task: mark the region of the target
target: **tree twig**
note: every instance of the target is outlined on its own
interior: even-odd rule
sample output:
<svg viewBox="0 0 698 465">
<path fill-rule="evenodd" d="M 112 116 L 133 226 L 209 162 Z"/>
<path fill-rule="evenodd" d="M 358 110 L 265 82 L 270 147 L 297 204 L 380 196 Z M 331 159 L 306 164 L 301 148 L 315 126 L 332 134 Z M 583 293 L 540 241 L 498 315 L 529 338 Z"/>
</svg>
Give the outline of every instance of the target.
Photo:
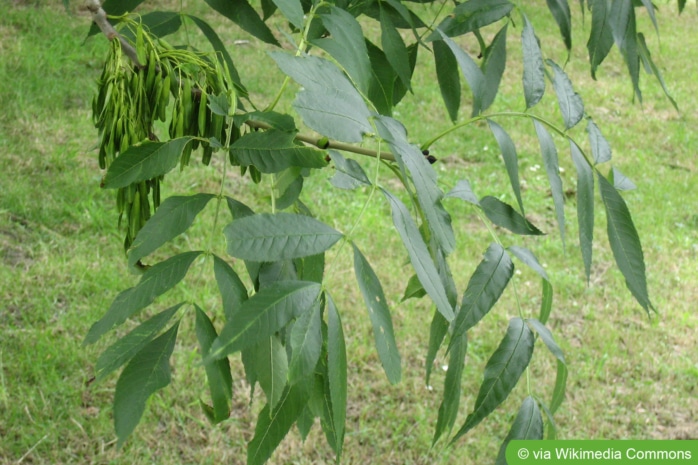
<svg viewBox="0 0 698 465">
<path fill-rule="evenodd" d="M 347 144 L 332 140 L 323 137 L 319 138 L 301 134 L 296 134 L 295 139 L 321 149 L 334 149 L 373 157 L 380 156 L 381 160 L 391 161 L 395 161 L 394 155 L 389 152 L 381 151 L 380 154 L 376 151 L 353 145 Z M 262 129 L 267 130 L 272 128 L 269 124 L 254 120 L 246 120 L 245 124 L 254 129 Z"/>
<path fill-rule="evenodd" d="M 145 64 L 141 63 L 138 59 L 137 53 L 134 47 L 120 35 L 109 21 L 108 21 L 106 12 L 101 6 L 100 0 L 87 0 L 84 7 L 91 12 L 93 21 L 100 29 L 109 40 L 119 40 L 123 53 L 129 57 L 136 67 L 140 68 L 144 68 Z"/>
</svg>

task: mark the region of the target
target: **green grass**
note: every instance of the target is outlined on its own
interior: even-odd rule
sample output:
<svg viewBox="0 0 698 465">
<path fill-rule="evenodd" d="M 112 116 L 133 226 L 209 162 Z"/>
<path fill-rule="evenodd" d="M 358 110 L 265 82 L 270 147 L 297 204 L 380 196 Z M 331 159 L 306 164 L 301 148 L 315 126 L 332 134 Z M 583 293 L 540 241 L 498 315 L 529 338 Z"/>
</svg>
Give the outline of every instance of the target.
<svg viewBox="0 0 698 465">
<path fill-rule="evenodd" d="M 110 409 L 115 379 L 88 385 L 97 357 L 108 341 L 82 348 L 81 343 L 91 323 L 100 317 L 116 294 L 137 281 L 125 268 L 112 193 L 100 190 L 90 103 L 107 45 L 101 36 L 82 43 L 90 21 L 85 15 L 67 16 L 59 7 L 2 3 L 0 9 L 0 155 L 0 463 L 242 463 L 259 401 L 251 402 L 236 360 L 234 417 L 215 428 L 207 424 L 197 402 L 206 396 L 191 321 L 185 318 L 173 359 L 173 384 L 153 398 L 139 428 L 121 452 L 116 450 Z M 567 398 L 556 417 L 561 438 L 698 438 L 698 378 L 696 294 L 698 239 L 698 176 L 694 82 L 698 64 L 685 53 L 697 48 L 692 10 L 677 18 L 673 6 L 660 11 L 661 43 L 652 35 L 648 19 L 641 18 L 654 55 L 682 112 L 676 114 L 656 83 L 643 76 L 644 104 L 632 104 L 632 90 L 616 50 L 601 69 L 598 83 L 590 79 L 583 45 L 585 29 L 576 10 L 575 51 L 567 68 L 586 106 L 614 147 L 614 164 L 640 187 L 625 194 L 643 242 L 651 296 L 660 313 L 650 321 L 627 291 L 607 245 L 602 205 L 598 202 L 592 280 L 587 288 L 577 247 L 574 198 L 569 199 L 567 253 L 558 238 L 544 172 L 530 123 L 499 118 L 517 143 L 526 206 L 532 220 L 551 235 L 533 241 L 500 233 L 504 242 L 530 246 L 549 271 L 556 293 L 550 324 L 567 357 L 570 369 Z M 392 387 L 385 378 L 372 345 L 371 329 L 351 269 L 350 247 L 340 251 L 328 284 L 343 316 L 351 367 L 345 463 L 485 463 L 493 458 L 526 390 L 524 382 L 499 410 L 450 449 L 429 448 L 443 380 L 440 356 L 430 391 L 423 383 L 430 306 L 421 301 L 398 304 L 410 270 L 404 266 L 406 255 L 392 229 L 387 206 L 377 195 L 354 237 L 381 278 L 394 309 L 394 323 L 404 367 L 402 383 Z M 478 195 L 496 195 L 514 201 L 494 140 L 479 123 L 448 136 L 432 148 L 445 190 L 460 179 L 469 179 Z M 509 317 L 517 314 L 515 296 L 510 288 L 487 320 L 472 335 L 465 372 L 460 424 L 473 404 L 485 362 L 500 339 Z M 416 143 L 449 126 L 431 75 L 433 65 L 424 61 L 415 94 L 397 109 Z M 449 199 L 459 244 L 452 266 L 461 293 L 491 238 L 472 210 Z M 305 198 L 318 215 L 345 232 L 358 216 L 367 192 L 349 193 L 328 187 L 329 169 L 307 183 Z M 268 102 L 282 80 L 260 44 L 233 46 L 234 39 L 249 37 L 227 28 L 225 38 L 254 98 Z M 305 444 L 295 431 L 282 443 L 271 463 L 329 463 L 333 458 L 317 424 Z M 167 177 L 168 192 L 215 190 L 220 174 L 198 167 Z M 555 60 L 562 64 L 566 57 L 541 1 L 526 10 L 540 37 Z M 521 108 L 515 40 L 511 40 L 510 65 L 494 110 Z M 549 397 L 554 375 L 552 358 L 539 346 L 531 370 L 531 383 L 539 394 Z M 523 268 L 515 281 L 524 313 L 534 315 L 540 300 L 539 280 Z M 263 206 L 267 185 L 255 187 L 245 178 L 230 174 L 232 194 L 254 206 Z M 218 300 L 198 269 L 182 293 L 215 310 Z M 207 234 L 203 223 L 173 243 L 172 249 L 189 249 Z M 574 186 L 574 169 L 559 144 L 565 187 Z M 544 115 L 556 111 L 551 93 L 536 110 Z M 380 181 L 394 189 L 386 171 Z M 581 127 L 573 135 L 586 139 Z"/>
</svg>

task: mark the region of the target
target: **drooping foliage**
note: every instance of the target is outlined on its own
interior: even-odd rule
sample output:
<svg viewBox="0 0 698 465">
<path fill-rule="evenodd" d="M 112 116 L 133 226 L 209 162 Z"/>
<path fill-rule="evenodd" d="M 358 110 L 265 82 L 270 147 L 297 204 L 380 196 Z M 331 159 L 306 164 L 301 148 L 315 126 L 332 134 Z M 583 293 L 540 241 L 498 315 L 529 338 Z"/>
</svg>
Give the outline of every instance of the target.
<svg viewBox="0 0 698 465">
<path fill-rule="evenodd" d="M 516 142 L 506 129 L 511 118 L 530 120 L 550 186 L 552 211 L 564 244 L 566 238 L 564 193 L 559 171 L 559 157 L 570 156 L 576 171 L 578 241 L 587 279 L 591 273 L 595 213 L 604 211 L 611 250 L 631 293 L 646 313 L 654 309 L 648 293 L 641 242 L 621 191 L 634 184 L 611 166 L 611 149 L 562 65 L 548 58 L 525 11 L 541 7 L 503 0 L 468 0 L 460 2 L 384 0 L 358 1 L 263 0 L 260 7 L 245 0 L 205 0 L 209 7 L 267 46 L 278 72 L 288 77 L 278 94 L 297 90 L 290 114 L 276 112 L 277 98 L 258 102 L 245 90 L 245 77 L 235 68 L 235 55 L 206 21 L 185 12 L 152 11 L 139 15 L 143 0 L 106 0 L 102 6 L 119 32 L 105 61 L 92 113 L 100 135 L 99 160 L 105 189 L 114 189 L 129 267 L 143 272 L 138 284 L 120 293 L 102 318 L 93 325 L 84 342 L 93 343 L 130 318 L 143 322 L 108 347 L 96 363 L 100 380 L 125 365 L 115 387 L 114 416 L 118 442 L 123 443 L 137 426 L 149 396 L 170 383 L 169 361 L 181 331 L 194 327 L 212 404 L 200 403 L 213 424 L 229 418 L 232 397 L 230 357 L 241 356 L 247 381 L 260 387 L 266 401 L 248 448 L 248 464 L 262 464 L 269 458 L 295 423 L 306 435 L 308 422 L 316 417 L 339 461 L 342 454 L 347 402 L 347 357 L 341 300 L 336 303 L 324 277 L 328 251 L 350 246 L 358 289 L 363 297 L 380 364 L 391 384 L 401 381 L 401 360 L 389 305 L 379 275 L 352 235 L 313 217 L 312 206 L 303 202 L 304 180 L 319 170 L 334 169 L 333 188 L 366 191 L 366 207 L 385 201 L 414 273 L 405 283 L 404 299 L 427 298 L 432 302 L 425 370 L 428 385 L 432 364 L 440 350 L 449 360 L 433 441 L 448 435 L 453 443 L 472 430 L 507 399 L 530 364 L 539 340 L 557 361 L 553 398 L 543 399 L 531 384 L 496 461 L 502 464 L 504 446 L 512 439 L 541 438 L 565 396 L 567 361 L 546 324 L 553 307 L 553 284 L 532 251 L 517 244 L 517 236 L 544 234 L 525 215 Z M 516 202 L 513 206 L 493 196 L 478 197 L 466 179 L 444 190 L 428 150 L 443 138 L 481 120 L 497 142 Z M 623 56 L 634 96 L 641 100 L 640 71 L 642 66 L 666 88 L 635 19 L 642 9 L 657 23 L 651 2 L 592 0 L 578 3 L 590 24 L 587 46 L 592 78 L 614 45 Z M 504 292 L 513 292 L 514 269 L 523 264 L 541 277 L 541 308 L 535 317 L 520 307 L 486 364 L 475 404 L 461 407 L 461 382 L 472 328 L 485 321 Z M 420 93 L 412 78 L 419 55 L 431 56 L 449 128 L 418 146 L 393 111 L 408 92 Z M 464 289 L 458 289 L 450 268 L 458 243 L 445 197 L 463 200 L 486 222 L 513 233 L 492 236 Z M 220 157 L 224 176 L 219 189 L 161 199 L 161 182 L 175 167 L 185 170 L 195 156 L 205 165 Z M 208 275 L 220 293 L 220 307 L 209 308 L 194 299 L 143 317 L 140 313 L 187 278 L 193 267 Z M 227 247 L 215 250 L 210 240 L 153 264 L 153 253 L 188 230 L 206 209 L 216 214 L 210 234 L 224 234 Z M 256 212 L 228 193 L 225 172 L 234 168 L 257 183 L 267 180 L 272 187 L 268 208 Z M 524 107 L 492 111 L 508 61 L 522 60 L 521 89 Z M 547 5 L 568 54 L 573 47 L 572 30 L 577 4 L 548 0 Z M 186 25 L 200 29 L 211 48 L 205 52 L 186 44 L 171 45 L 166 38 Z M 561 120 L 535 111 L 545 93 L 555 95 Z M 380 179 L 379 163 L 385 165 L 404 188 L 398 191 Z M 469 53 L 459 42 L 466 34 L 477 38 L 479 54 Z M 284 17 L 288 29 L 281 35 L 266 24 L 274 16 Z M 521 42 L 522 56 L 507 55 L 511 41 Z M 577 128 L 585 121 L 588 142 Z M 365 35 L 373 21 L 379 34 Z M 453 435 L 459 413 L 466 417 Z M 603 209 L 595 208 L 596 187 Z M 299 127 L 309 128 L 315 135 L 302 134 Z M 549 414 L 545 429 L 540 410 Z"/>
</svg>

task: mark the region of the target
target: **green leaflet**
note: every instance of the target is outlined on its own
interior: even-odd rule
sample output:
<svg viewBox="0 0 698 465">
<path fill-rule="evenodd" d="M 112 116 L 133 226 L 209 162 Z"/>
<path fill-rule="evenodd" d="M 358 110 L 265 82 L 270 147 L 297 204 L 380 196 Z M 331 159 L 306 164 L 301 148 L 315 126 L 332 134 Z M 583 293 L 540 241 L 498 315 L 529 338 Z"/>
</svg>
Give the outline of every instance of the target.
<svg viewBox="0 0 698 465">
<path fill-rule="evenodd" d="M 634 7 L 632 0 L 615 0 L 612 4 L 610 14 L 610 23 L 612 28 L 614 40 L 625 60 L 635 93 L 639 100 L 642 101 L 642 95 L 639 86 L 639 61 L 637 41 L 636 22 Z"/>
<path fill-rule="evenodd" d="M 248 299 L 247 289 L 237 274 L 230 265 L 218 256 L 213 255 L 214 273 L 218 288 L 221 295 L 223 310 L 227 321 L 231 320 L 244 302 Z"/>
<path fill-rule="evenodd" d="M 294 133 L 285 132 L 271 129 L 266 131 L 251 132 L 238 139 L 230 148 L 230 152 L 242 166 L 255 166 L 261 173 L 279 173 L 290 167 L 313 168 L 325 168 L 327 164 L 324 159 L 324 152 L 310 147 L 294 144 Z"/>
<path fill-rule="evenodd" d="M 617 190 L 598 172 L 598 182 L 607 217 L 607 231 L 611 248 L 616 262 L 625 279 L 626 285 L 638 302 L 648 314 L 654 308 L 648 296 L 644 260 L 641 243 L 626 203 Z"/>
<path fill-rule="evenodd" d="M 274 407 L 280 399 L 288 383 L 289 364 L 286 349 L 278 335 L 273 335 L 261 339 L 260 342 L 253 347 L 252 356 L 256 379 L 265 394 L 268 404 Z"/>
<path fill-rule="evenodd" d="M 114 327 L 123 323 L 131 316 L 149 305 L 159 296 L 171 289 L 184 278 L 191 264 L 202 253 L 199 251 L 182 253 L 150 267 L 142 276 L 137 285 L 122 292 L 115 298 L 106 314 L 98 321 L 92 325 L 83 343 L 88 344 L 94 343 L 103 335 Z"/>
<path fill-rule="evenodd" d="M 424 288 L 435 304 L 438 310 L 449 323 L 454 317 L 453 308 L 449 301 L 445 288 L 439 277 L 438 271 L 431 257 L 417 226 L 403 203 L 387 191 L 382 190 L 391 205 L 393 222 L 408 252 L 412 265 Z"/>
<path fill-rule="evenodd" d="M 501 245 L 494 243 L 488 247 L 482 260 L 471 277 L 463 297 L 460 309 L 457 314 L 453 327 L 452 340 L 451 344 L 479 322 L 493 307 L 502 294 L 513 274 L 514 267 L 509 256 L 506 251 Z"/>
<path fill-rule="evenodd" d="M 119 188 L 150 179 L 166 174 L 176 166 L 186 145 L 194 138 L 191 137 L 184 137 L 164 142 L 154 142 L 146 141 L 139 145 L 132 146 L 116 158 L 109 167 L 103 181 L 103 188 Z"/>
<path fill-rule="evenodd" d="M 521 375 L 528 365 L 532 356 L 534 345 L 534 335 L 521 318 L 516 317 L 510 320 L 507 333 L 494 353 L 488 361 L 485 370 L 483 383 L 480 387 L 473 411 L 468 416 L 464 424 L 452 439 L 452 443 L 465 434 L 496 409 L 508 396 L 516 385 Z"/>
<path fill-rule="evenodd" d="M 570 146 L 571 156 L 576 168 L 577 174 L 577 216 L 578 222 L 580 247 L 584 263 L 586 276 L 588 282 L 590 278 L 592 259 L 593 229 L 594 225 L 594 180 L 592 168 L 586 160 L 577 144 L 570 140 Z"/>
<path fill-rule="evenodd" d="M 518 168 L 518 159 L 515 146 L 512 140 L 506 131 L 498 124 L 493 121 L 488 119 L 487 121 L 492 132 L 500 148 L 505 164 L 512 188 L 517 199 L 522 214 L 524 214 L 524 208 L 521 193 Z"/>
<path fill-rule="evenodd" d="M 555 341 L 549 329 L 542 323 L 536 319 L 527 319 L 526 322 L 531 328 L 535 330 L 547 347 L 550 352 L 562 363 L 566 364 L 564 355 L 562 351 Z"/>
<path fill-rule="evenodd" d="M 313 218 L 304 215 L 281 212 L 274 214 L 257 214 L 237 219 L 224 228 L 224 232 L 228 245 L 227 250 L 230 255 L 246 260 L 261 262 L 272 262 L 315 255 L 325 251 L 343 237 L 341 233 Z"/>
<path fill-rule="evenodd" d="M 591 118 L 589 118 L 587 124 L 586 130 L 588 134 L 592 153 L 594 157 L 594 163 L 598 164 L 610 161 L 612 157 L 612 151 L 610 145 L 603 135 L 598 127 Z"/>
<path fill-rule="evenodd" d="M 495 22 L 499 20 L 510 13 L 514 6 L 509 0 L 469 0 L 456 6 L 451 15 L 450 15 L 439 24 L 438 29 L 442 31 L 449 37 L 453 37 L 469 33 Z M 435 34 L 433 34 L 427 39 L 431 41 L 436 39 Z"/>
<path fill-rule="evenodd" d="M 210 353 L 205 362 L 222 357 L 260 342 L 264 340 L 286 325 L 292 318 L 296 318 L 303 312 L 311 307 L 320 293 L 320 284 L 316 283 L 300 281 L 279 281 L 268 285 L 260 289 L 257 293 L 242 304 L 234 319 L 227 322 L 212 346 Z"/>
<path fill-rule="evenodd" d="M 288 379 L 289 383 L 293 384 L 313 373 L 315 367 L 320 356 L 323 344 L 321 326 L 322 319 L 320 302 L 318 301 L 310 308 L 301 314 L 295 322 L 291 330 L 291 359 L 289 364 Z"/>
<path fill-rule="evenodd" d="M 400 80 L 390 64 L 386 55 L 381 49 L 366 39 L 366 45 L 371 67 L 372 78 L 370 82 L 367 97 L 375 107 L 379 114 L 388 115 L 392 114 L 395 99 L 394 92 Z"/>
<path fill-rule="evenodd" d="M 509 205 L 492 196 L 485 196 L 478 203 L 482 210 L 490 221 L 496 225 L 507 229 L 519 235 L 544 235 L 541 231 L 513 208 Z"/>
<path fill-rule="evenodd" d="M 549 9 L 558 25 L 561 34 L 567 50 L 570 51 L 572 46 L 571 27 L 571 14 L 567 0 L 547 0 L 547 4 Z"/>
<path fill-rule="evenodd" d="M 442 40 L 446 43 L 455 57 L 467 82 L 472 92 L 473 106 L 472 115 L 475 116 L 482 112 L 482 99 L 485 77 L 482 71 L 468 54 L 463 51 L 456 43 L 440 30 L 436 30 L 440 34 Z"/>
<path fill-rule="evenodd" d="M 363 33 L 359 22 L 348 12 L 335 6 L 329 6 L 329 13 L 319 14 L 324 26 L 331 35 L 327 38 L 315 39 L 310 42 L 321 48 L 330 54 L 343 68 L 361 92 L 367 92 L 371 78 L 371 69 Z"/>
<path fill-rule="evenodd" d="M 512 246 L 507 249 L 509 251 L 540 276 L 542 280 L 542 292 L 540 314 L 539 319 L 543 324 L 547 322 L 552 308 L 553 288 L 546 271 L 540 264 L 534 254 L 528 249 L 517 246 Z"/>
<path fill-rule="evenodd" d="M 614 42 L 612 29 L 610 23 L 610 15 L 609 4 L 607 0 L 590 0 L 591 14 L 591 29 L 587 45 L 591 69 L 592 78 L 596 80 L 596 71 L 598 67 L 604 60 L 608 54 Z"/>
<path fill-rule="evenodd" d="M 407 170 L 415 187 L 417 199 L 426 218 L 428 226 L 433 238 L 441 250 L 448 254 L 453 250 L 455 243 L 455 237 L 452 229 L 450 216 L 441 203 L 443 193 L 438 185 L 436 173 L 419 149 L 408 142 L 406 130 L 402 124 L 390 117 L 380 116 L 374 120 L 380 136 L 387 141 L 401 168 Z"/>
<path fill-rule="evenodd" d="M 402 297 L 401 302 L 413 298 L 420 298 L 426 295 L 426 292 L 423 287 L 416 274 L 411 276 L 408 282 Z"/>
<path fill-rule="evenodd" d="M 557 150 L 552 137 L 543 124 L 536 120 L 534 120 L 535 129 L 540 143 L 541 153 L 548 177 L 555 208 L 557 220 L 564 248 L 565 240 L 564 194 L 563 192 L 562 183 L 559 172 L 559 166 Z"/>
<path fill-rule="evenodd" d="M 523 19 L 522 39 L 523 65 L 523 81 L 524 95 L 527 109 L 536 105 L 541 99 L 545 92 L 545 69 L 540 44 L 531 24 L 526 16 L 522 13 Z"/>
<path fill-rule="evenodd" d="M 458 198 L 474 205 L 478 206 L 480 205 L 479 201 L 477 197 L 472 190 L 469 181 L 465 180 L 459 180 L 456 184 L 445 196 L 447 198 Z"/>
<path fill-rule="evenodd" d="M 136 427 L 145 409 L 147 399 L 156 391 L 168 385 L 171 379 L 169 359 L 173 351 L 178 329 L 179 321 L 166 332 L 143 347 L 131 360 L 121 374 L 116 384 L 113 407 L 115 429 L 118 439 L 118 445 L 121 446 Z"/>
<path fill-rule="evenodd" d="M 404 86 L 411 90 L 411 84 L 412 68 L 410 65 L 410 57 L 406 46 L 400 34 L 393 23 L 387 9 L 379 2 L 380 10 L 381 36 L 381 44 L 387 58 L 391 66 L 398 76 Z"/>
<path fill-rule="evenodd" d="M 208 5 L 219 13 L 235 23 L 243 29 L 259 39 L 272 45 L 279 45 L 272 32 L 262 20 L 250 4 L 245 0 L 205 0 Z"/>
<path fill-rule="evenodd" d="M 326 293 L 327 301 L 328 331 L 327 336 L 327 371 L 329 394 L 331 406 L 335 443 L 334 447 L 338 463 L 341 457 L 345 428 L 347 401 L 347 360 L 344 333 L 340 316 L 330 295 Z"/>
<path fill-rule="evenodd" d="M 298 93 L 293 106 L 308 126 L 323 135 L 344 142 L 352 143 L 361 142 L 363 134 L 374 132 L 368 120 L 371 114 L 361 95 L 343 73 L 331 62 L 321 58 L 309 56 L 296 57 L 280 52 L 271 52 L 270 55 L 285 74 L 291 77 L 305 89 Z"/>
<path fill-rule="evenodd" d="M 189 196 L 171 196 L 164 201 L 145 225 L 138 233 L 128 253 L 128 260 L 129 266 L 133 266 L 142 258 L 148 255 L 170 240 L 187 230 L 191 225 L 195 218 L 215 195 L 202 193 Z"/>
<path fill-rule="evenodd" d="M 325 253 L 314 255 L 294 260 L 294 264 L 300 279 L 306 281 L 310 281 L 319 283 L 323 282 L 325 267 Z"/>
<path fill-rule="evenodd" d="M 457 417 L 460 403 L 462 375 L 465 363 L 465 358 L 467 351 L 467 332 L 451 339 L 449 354 L 448 370 L 445 377 L 443 398 L 439 408 L 437 423 L 432 443 L 433 446 L 443 434 L 450 434 Z"/>
<path fill-rule="evenodd" d="M 546 60 L 547 64 L 552 67 L 554 72 L 553 79 L 553 84 L 556 94 L 559 106 L 565 125 L 565 129 L 569 129 L 575 126 L 584 117 L 584 107 L 580 96 L 573 89 L 572 84 L 567 75 L 558 65 L 551 60 Z"/>
<path fill-rule="evenodd" d="M 508 24 L 505 24 L 503 28 L 496 34 L 486 52 L 486 57 L 482 65 L 483 69 L 484 80 L 481 89 L 481 111 L 484 111 L 492 105 L 498 92 L 499 85 L 506 65 L 506 40 Z"/>
<path fill-rule="evenodd" d="M 334 164 L 336 170 L 335 174 L 330 180 L 333 185 L 338 188 L 350 190 L 363 186 L 369 186 L 372 184 L 362 167 L 357 161 L 349 158 L 344 158 L 339 151 L 330 150 L 329 154 Z"/>
<path fill-rule="evenodd" d="M 355 274 L 367 308 L 371 322 L 377 351 L 388 380 L 393 384 L 399 383 L 401 376 L 401 362 L 394 335 L 391 314 L 380 282 L 367 260 L 356 246 L 352 244 L 354 252 L 354 264 Z"/>
<path fill-rule="evenodd" d="M 174 12 L 154 11 L 141 16 L 141 22 L 151 34 L 157 37 L 164 37 L 175 32 L 180 28 L 182 23 L 180 14 Z"/>
<path fill-rule="evenodd" d="M 230 405 L 232 398 L 232 379 L 229 362 L 227 358 L 221 358 L 204 364 L 206 374 L 212 401 L 212 419 L 213 423 L 218 423 L 228 418 L 230 414 Z M 201 353 L 202 358 L 206 358 L 213 342 L 217 336 L 216 331 L 210 319 L 206 314 L 199 306 L 195 305 L 196 311 L 196 319 L 195 330 Z"/>
<path fill-rule="evenodd" d="M 428 349 L 425 364 L 425 382 L 427 386 L 429 386 L 431 373 L 437 353 L 443 342 L 450 326 L 448 321 L 444 318 L 442 314 L 437 311 L 435 311 L 430 326 Z"/>
<path fill-rule="evenodd" d="M 645 39 L 644 34 L 639 33 L 637 34 L 638 42 L 637 41 L 639 55 L 645 68 L 650 74 L 654 74 L 663 89 L 665 95 L 670 101 L 676 110 L 679 111 L 677 103 L 670 94 L 660 71 L 652 59 L 651 54 Z"/>
<path fill-rule="evenodd" d="M 495 465 L 507 465 L 506 449 L 511 440 L 522 440 L 543 439 L 543 421 L 540 409 L 535 399 L 528 395 L 524 400 L 520 408 L 508 434 L 500 447 L 499 453 L 496 460 Z M 513 464 L 517 456 L 513 455 L 508 458 Z"/>
<path fill-rule="evenodd" d="M 150 318 L 108 347 L 99 357 L 95 366 L 96 380 L 98 381 L 103 379 L 113 371 L 117 369 L 127 362 L 157 335 L 164 327 L 178 310 L 185 303 L 180 303 L 157 314 Z"/>
<path fill-rule="evenodd" d="M 556 379 L 551 400 L 550 407 L 551 414 L 557 410 L 564 400 L 566 388 L 566 384 L 568 373 L 567 365 L 558 359 L 557 364 L 557 370 Z"/>
<path fill-rule="evenodd" d="M 446 106 L 451 121 L 456 122 L 461 99 L 461 88 L 458 70 L 458 63 L 455 56 L 445 41 L 441 40 L 437 40 L 432 43 L 434 59 L 436 70 L 436 75 L 443 101 Z"/>
<path fill-rule="evenodd" d="M 273 0 L 273 2 L 288 20 L 299 30 L 303 28 L 304 13 L 302 4 L 300 0 Z"/>
<path fill-rule="evenodd" d="M 556 380 L 550 405 L 550 411 L 553 415 L 564 399 L 566 388 L 566 383 L 568 371 L 566 362 L 562 351 L 555 341 L 549 329 L 542 323 L 538 320 L 534 319 L 527 319 L 526 322 L 530 327 L 536 331 L 549 350 L 557 360 L 557 371 Z"/>
<path fill-rule="evenodd" d="M 511 246 L 507 249 L 531 269 L 537 273 L 543 280 L 549 281 L 547 273 L 543 267 L 542 267 L 533 253 L 528 249 L 522 247 L 516 246 Z"/>
<path fill-rule="evenodd" d="M 637 187 L 633 182 L 620 171 L 617 167 L 613 166 L 609 174 L 609 180 L 617 191 L 627 191 L 636 189 Z"/>
<path fill-rule="evenodd" d="M 261 465 L 265 463 L 296 421 L 301 415 L 306 406 L 308 398 L 302 383 L 291 386 L 287 386 L 277 404 L 272 408 L 268 402 L 258 415 L 254 438 L 248 443 L 247 454 L 247 465 Z"/>
</svg>

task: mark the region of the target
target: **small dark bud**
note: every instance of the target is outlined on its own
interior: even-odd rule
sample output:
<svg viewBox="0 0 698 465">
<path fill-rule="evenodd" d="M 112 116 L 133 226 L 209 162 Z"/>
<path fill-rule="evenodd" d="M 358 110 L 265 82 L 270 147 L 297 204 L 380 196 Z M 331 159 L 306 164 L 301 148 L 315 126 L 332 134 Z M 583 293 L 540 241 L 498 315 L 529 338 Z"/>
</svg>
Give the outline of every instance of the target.
<svg viewBox="0 0 698 465">
<path fill-rule="evenodd" d="M 434 164 L 437 160 L 437 158 L 436 157 L 432 155 L 429 155 L 425 157 L 430 164 Z"/>
<path fill-rule="evenodd" d="M 430 153 L 431 152 L 427 149 L 423 149 L 425 150 L 422 150 L 422 152 L 424 156 L 428 156 Z"/>
</svg>

